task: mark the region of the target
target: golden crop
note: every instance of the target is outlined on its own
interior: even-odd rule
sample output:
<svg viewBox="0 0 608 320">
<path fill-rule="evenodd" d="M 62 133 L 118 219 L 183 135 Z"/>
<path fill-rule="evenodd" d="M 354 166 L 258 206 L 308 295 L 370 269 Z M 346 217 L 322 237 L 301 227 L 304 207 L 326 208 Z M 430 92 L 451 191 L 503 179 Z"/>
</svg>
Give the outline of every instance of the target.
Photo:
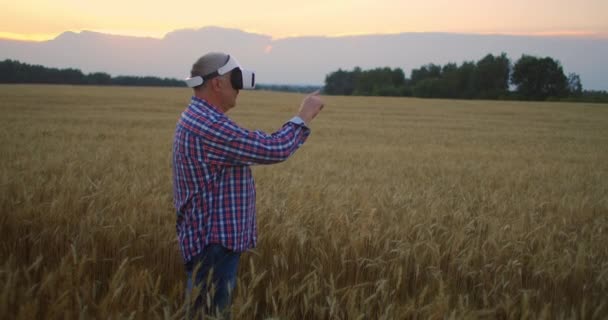
<svg viewBox="0 0 608 320">
<path fill-rule="evenodd" d="M 306 144 L 285 164 L 255 167 L 260 238 L 257 249 L 243 255 L 232 313 L 236 319 L 442 319 L 446 318 L 529 319 L 603 319 L 608 313 L 608 105 L 436 100 L 356 97 L 325 97 L 326 107 L 312 125 L 312 133 Z M 183 318 L 184 272 L 175 237 L 175 217 L 172 205 L 171 146 L 176 120 L 189 101 L 189 89 L 64 86 L 0 85 L 0 196 L 0 319 L 118 319 Z M 239 106 L 228 114 L 246 128 L 273 131 L 294 115 L 303 95 L 262 92 L 241 92 Z"/>
</svg>

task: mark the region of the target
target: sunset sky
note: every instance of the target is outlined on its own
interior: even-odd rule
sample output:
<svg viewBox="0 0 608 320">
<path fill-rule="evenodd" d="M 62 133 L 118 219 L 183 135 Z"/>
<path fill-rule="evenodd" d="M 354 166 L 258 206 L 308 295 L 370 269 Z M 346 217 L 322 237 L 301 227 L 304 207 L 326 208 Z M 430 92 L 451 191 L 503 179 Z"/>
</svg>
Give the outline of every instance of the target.
<svg viewBox="0 0 608 320">
<path fill-rule="evenodd" d="M 44 0 L 28 0 L 14 1 L 0 0 L 0 38 L 27 40 L 48 40 L 65 31 L 76 31 L 87 30 L 115 34 L 146 36 L 161 38 L 168 32 L 178 29 L 218 26 L 265 34 L 277 38 L 311 35 L 331 36 L 388 33 L 413 32 L 487 33 L 529 35 L 563 35 L 608 38 L 608 1 L 604 0 L 514 0 L 510 1 L 478 0 L 437 0 L 415 1 L 391 0 L 315 0 L 295 1 L 273 0 L 239 1 L 171 1 L 159 2 L 135 0 Z"/>
</svg>

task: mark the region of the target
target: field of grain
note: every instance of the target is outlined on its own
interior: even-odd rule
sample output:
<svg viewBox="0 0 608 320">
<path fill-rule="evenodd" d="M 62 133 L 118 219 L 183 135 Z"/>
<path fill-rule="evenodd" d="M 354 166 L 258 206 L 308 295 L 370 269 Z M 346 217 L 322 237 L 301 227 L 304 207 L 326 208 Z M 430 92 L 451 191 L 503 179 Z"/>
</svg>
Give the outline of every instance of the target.
<svg viewBox="0 0 608 320">
<path fill-rule="evenodd" d="M 306 144 L 284 164 L 255 167 L 260 240 L 256 249 L 243 255 L 232 312 L 235 319 L 480 319 L 606 319 L 608 312 L 608 105 L 403 99 L 397 98 L 325 97 L 326 107 L 312 125 L 312 133 Z M 176 119 L 189 101 L 189 89 L 4 85 L 0 87 L 0 209 L 0 319 L 176 319 L 184 317 L 184 274 L 176 240 L 171 179 L 171 146 Z M 238 107 L 228 114 L 246 128 L 270 131 L 278 128 L 295 113 L 303 95 L 242 91 Z"/>
</svg>

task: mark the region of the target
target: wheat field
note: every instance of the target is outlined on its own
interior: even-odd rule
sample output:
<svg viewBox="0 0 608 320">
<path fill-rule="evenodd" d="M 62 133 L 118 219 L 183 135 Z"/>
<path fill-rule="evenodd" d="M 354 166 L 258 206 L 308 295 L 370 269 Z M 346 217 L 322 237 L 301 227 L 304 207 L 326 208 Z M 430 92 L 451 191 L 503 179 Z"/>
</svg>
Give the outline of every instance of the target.
<svg viewBox="0 0 608 320">
<path fill-rule="evenodd" d="M 434 100 L 358 97 L 324 97 L 327 107 L 311 125 L 312 135 L 291 159 L 278 165 L 253 167 L 257 186 L 259 246 L 242 256 L 232 312 L 235 319 L 600 319 L 608 318 L 608 105 L 593 104 Z M 191 98 L 189 89 L 21 85 L 1 85 L 0 90 L 0 155 L 0 319 L 180 319 L 184 317 L 184 272 L 176 240 L 171 178 L 171 146 L 176 120 Z M 247 128 L 273 131 L 294 115 L 303 95 L 241 91 L 237 107 L 228 115 Z"/>
</svg>

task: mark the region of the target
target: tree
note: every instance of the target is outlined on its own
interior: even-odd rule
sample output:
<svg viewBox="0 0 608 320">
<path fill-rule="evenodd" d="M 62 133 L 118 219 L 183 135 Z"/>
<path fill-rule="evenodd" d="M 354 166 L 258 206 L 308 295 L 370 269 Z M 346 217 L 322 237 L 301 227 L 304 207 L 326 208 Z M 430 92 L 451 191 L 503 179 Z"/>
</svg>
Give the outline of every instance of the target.
<svg viewBox="0 0 608 320">
<path fill-rule="evenodd" d="M 583 92 L 583 89 L 580 77 L 578 74 L 574 73 L 569 73 L 568 78 L 568 89 L 570 96 L 575 97 L 581 97 Z"/>
<path fill-rule="evenodd" d="M 442 67 L 441 76 L 441 80 L 436 83 L 437 86 L 435 94 L 436 96 L 444 98 L 459 98 L 461 93 L 459 90 L 460 82 L 460 73 L 459 68 L 456 63 L 449 63 Z"/>
<path fill-rule="evenodd" d="M 477 62 L 475 72 L 475 77 L 476 97 L 484 99 L 496 99 L 507 94 L 509 84 L 510 62 L 505 53 L 500 54 L 502 55 L 496 57 L 491 54 L 489 54 Z"/>
<path fill-rule="evenodd" d="M 568 83 L 563 71 L 561 64 L 549 57 L 541 58 L 527 55 L 523 55 L 514 65 L 512 77 L 512 82 L 517 88 L 517 92 L 521 98 L 535 100 L 545 100 L 550 97 L 564 97 L 568 95 Z"/>
<path fill-rule="evenodd" d="M 378 68 L 360 72 L 356 78 L 354 94 L 359 95 L 390 96 L 398 96 L 402 94 L 405 81 L 405 77 L 403 71 L 398 68 L 393 70 L 388 67 L 383 68 Z"/>
<path fill-rule="evenodd" d="M 98 85 L 108 85 L 112 83 L 112 78 L 109 74 L 100 72 L 95 72 L 97 73 L 90 73 L 87 78 L 87 84 Z"/>
<path fill-rule="evenodd" d="M 406 81 L 404 73 L 400 68 L 393 69 L 386 67 L 363 71 L 358 66 L 352 71 L 345 71 L 340 69 L 327 75 L 325 81 L 324 92 L 328 94 L 341 95 L 363 95 L 386 96 L 400 96 L 406 93 L 405 89 Z"/>
<path fill-rule="evenodd" d="M 326 76 L 324 92 L 328 94 L 339 95 L 352 95 L 355 89 L 355 81 L 356 75 L 361 71 L 358 67 L 352 72 L 345 71 L 341 69 L 337 71 L 333 72 Z"/>
<path fill-rule="evenodd" d="M 419 82 L 428 79 L 438 79 L 441 75 L 441 66 L 437 65 L 431 63 L 421 67 L 420 69 L 413 69 L 411 73 L 411 85 L 415 85 Z"/>
<path fill-rule="evenodd" d="M 458 69 L 458 86 L 459 98 L 470 99 L 477 97 L 477 91 L 475 77 L 476 68 L 476 64 L 472 61 L 468 62 L 464 62 Z"/>
</svg>

